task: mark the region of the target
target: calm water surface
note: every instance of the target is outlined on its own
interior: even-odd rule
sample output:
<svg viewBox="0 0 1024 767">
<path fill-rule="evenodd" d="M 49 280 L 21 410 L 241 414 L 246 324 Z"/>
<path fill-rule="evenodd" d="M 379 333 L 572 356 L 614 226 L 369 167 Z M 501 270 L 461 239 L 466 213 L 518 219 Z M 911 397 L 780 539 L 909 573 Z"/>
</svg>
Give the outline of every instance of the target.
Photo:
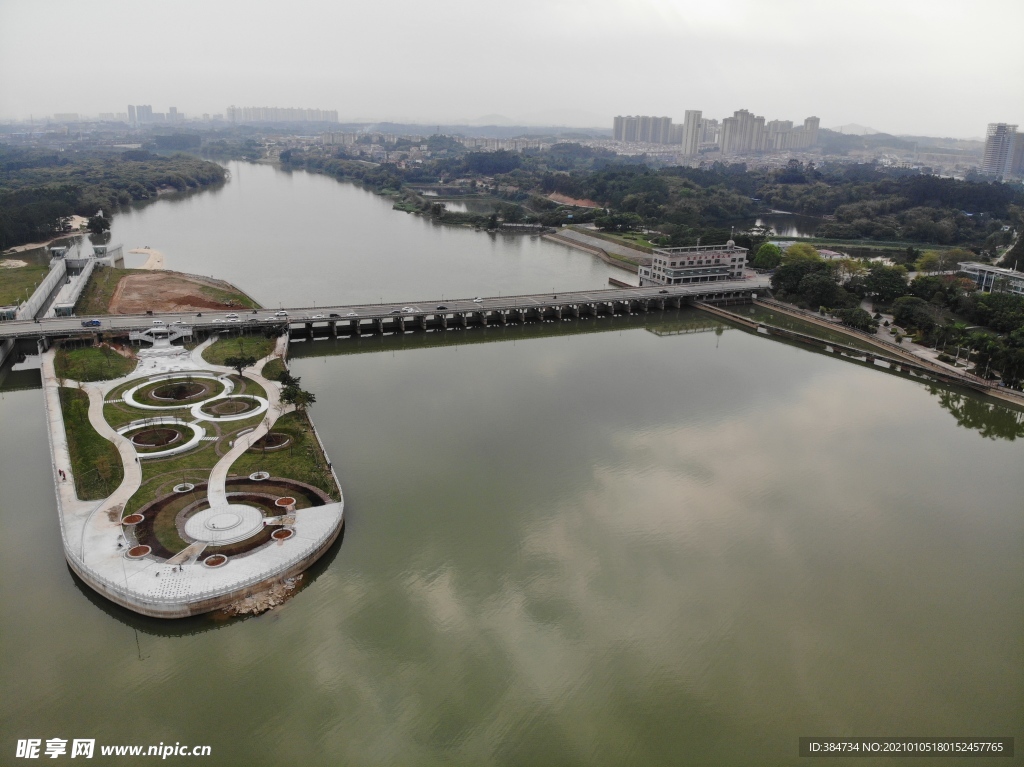
<svg viewBox="0 0 1024 767">
<path fill-rule="evenodd" d="M 301 592 L 279 610 L 248 620 L 155 621 L 118 609 L 79 584 L 63 563 L 39 390 L 0 394 L 0 525 L 0 644 L 0 763 L 11 763 L 17 737 L 94 737 L 103 744 L 199 743 L 213 746 L 213 765 L 488 765 L 815 764 L 795 757 L 800 735 L 1012 735 L 1024 747 L 1024 442 L 1019 414 L 709 322 L 685 311 L 653 326 L 606 320 L 537 329 L 451 332 L 434 349 L 417 340 L 296 344 L 293 371 L 318 396 L 312 414 L 342 481 L 347 501 L 346 537 L 311 571 Z M 356 202 L 337 213 L 339 230 L 373 220 L 380 201 L 343 186 Z M 413 269 L 418 279 L 391 288 L 394 298 L 429 294 L 444 276 Z M 462 242 L 385 208 L 395 228 L 416 227 L 424 241 Z M 265 300 L 274 285 L 238 277 L 247 267 L 230 252 L 231 277 Z M 164 251 L 188 271 L 188 232 Z M 174 206 L 192 220 L 205 216 L 201 194 Z M 517 240 L 524 263 L 543 264 L 539 243 Z M 481 244 L 482 259 L 500 263 L 486 235 L 469 233 Z M 273 175 L 283 190 L 321 180 Z M 542 249 L 575 270 L 578 254 Z M 990 439 L 978 431 L 995 419 L 1001 427 Z M 367 288 L 340 282 L 356 301 Z M 328 241 L 347 265 L 341 238 Z"/>
<path fill-rule="evenodd" d="M 439 225 L 419 216 L 395 212 L 390 201 L 355 186 L 304 172 L 289 173 L 266 165 L 230 163 L 231 181 L 217 189 L 160 201 L 120 213 L 113 218 L 111 242 L 124 244 L 126 250 L 147 245 L 164 252 L 168 269 L 215 276 L 236 283 L 264 305 L 308 306 L 315 302 L 340 304 L 379 301 L 394 302 L 608 287 L 608 276 L 623 277 L 624 271 L 560 244 L 522 235 L 491 235 L 466 228 Z M 134 256 L 139 266 L 145 257 Z"/>
</svg>

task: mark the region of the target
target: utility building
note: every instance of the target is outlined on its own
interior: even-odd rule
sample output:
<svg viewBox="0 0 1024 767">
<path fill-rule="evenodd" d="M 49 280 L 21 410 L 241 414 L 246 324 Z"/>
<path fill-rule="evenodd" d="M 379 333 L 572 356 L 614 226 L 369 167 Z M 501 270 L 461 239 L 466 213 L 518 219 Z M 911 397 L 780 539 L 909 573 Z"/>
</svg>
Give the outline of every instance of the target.
<svg viewBox="0 0 1024 767">
<path fill-rule="evenodd" d="M 654 249 L 651 266 L 639 266 L 640 286 L 688 284 L 742 279 L 748 249 L 736 246 L 732 239 L 724 245 L 666 248 Z"/>
</svg>

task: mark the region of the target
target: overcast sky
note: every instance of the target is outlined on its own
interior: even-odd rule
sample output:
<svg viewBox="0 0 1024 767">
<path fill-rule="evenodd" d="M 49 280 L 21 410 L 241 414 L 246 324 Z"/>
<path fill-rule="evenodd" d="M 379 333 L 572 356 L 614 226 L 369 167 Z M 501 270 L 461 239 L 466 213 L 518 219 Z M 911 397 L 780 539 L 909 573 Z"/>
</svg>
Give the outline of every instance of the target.
<svg viewBox="0 0 1024 767">
<path fill-rule="evenodd" d="M 336 108 L 342 121 L 466 122 L 497 114 L 522 123 L 610 127 L 614 114 L 666 114 L 681 122 L 685 109 L 701 109 L 706 117 L 721 118 L 742 107 L 775 120 L 819 115 L 823 128 L 855 123 L 892 133 L 966 137 L 981 137 L 988 122 L 1024 123 L 1024 52 L 1017 39 L 1024 26 L 1023 0 L 699 0 L 383 0 L 358 2 L 309 0 L 174 0 L 0 0 L 0 119 L 67 113 L 125 112 L 127 104 L 151 104 L 158 113 L 173 105 L 187 114 L 222 113 L 227 105 Z"/>
</svg>

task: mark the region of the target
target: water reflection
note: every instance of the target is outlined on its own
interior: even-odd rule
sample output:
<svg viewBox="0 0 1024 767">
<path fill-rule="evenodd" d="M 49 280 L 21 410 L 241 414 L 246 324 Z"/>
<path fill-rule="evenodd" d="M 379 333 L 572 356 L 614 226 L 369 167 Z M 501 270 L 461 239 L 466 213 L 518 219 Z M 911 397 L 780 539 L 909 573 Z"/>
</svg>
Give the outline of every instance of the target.
<svg viewBox="0 0 1024 767">
<path fill-rule="evenodd" d="M 1024 412 L 974 396 L 934 386 L 929 386 L 929 391 L 938 397 L 939 404 L 954 416 L 959 426 L 976 431 L 982 436 L 992 440 L 1002 439 L 1011 441 L 1024 437 Z"/>
</svg>

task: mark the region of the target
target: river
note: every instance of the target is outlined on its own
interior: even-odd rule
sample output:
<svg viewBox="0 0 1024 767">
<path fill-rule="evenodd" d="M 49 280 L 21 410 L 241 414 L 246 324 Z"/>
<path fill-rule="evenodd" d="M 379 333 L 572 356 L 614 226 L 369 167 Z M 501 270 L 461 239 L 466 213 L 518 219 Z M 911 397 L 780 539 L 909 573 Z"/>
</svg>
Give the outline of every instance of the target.
<svg viewBox="0 0 1024 767">
<path fill-rule="evenodd" d="M 311 412 L 342 481 L 347 500 L 345 539 L 308 573 L 302 590 L 282 608 L 252 619 L 159 621 L 127 613 L 80 585 L 63 563 L 39 390 L 1 394 L 0 539 L 2 763 L 11 763 L 16 738 L 96 738 L 98 744 L 210 744 L 216 765 L 476 765 L 835 764 L 835 760 L 797 759 L 797 737 L 819 735 L 1007 735 L 1024 744 L 1024 431 L 1019 413 L 853 363 L 752 335 L 690 310 L 654 317 L 295 345 L 293 371 L 318 398 Z M 162 249 L 172 267 L 224 276 L 264 301 L 395 299 L 603 285 L 609 269 L 588 256 L 539 241 L 444 229 L 390 209 L 385 201 L 329 179 L 233 164 L 231 181 L 220 190 L 148 206 L 115 218 L 115 241 Z"/>
</svg>

